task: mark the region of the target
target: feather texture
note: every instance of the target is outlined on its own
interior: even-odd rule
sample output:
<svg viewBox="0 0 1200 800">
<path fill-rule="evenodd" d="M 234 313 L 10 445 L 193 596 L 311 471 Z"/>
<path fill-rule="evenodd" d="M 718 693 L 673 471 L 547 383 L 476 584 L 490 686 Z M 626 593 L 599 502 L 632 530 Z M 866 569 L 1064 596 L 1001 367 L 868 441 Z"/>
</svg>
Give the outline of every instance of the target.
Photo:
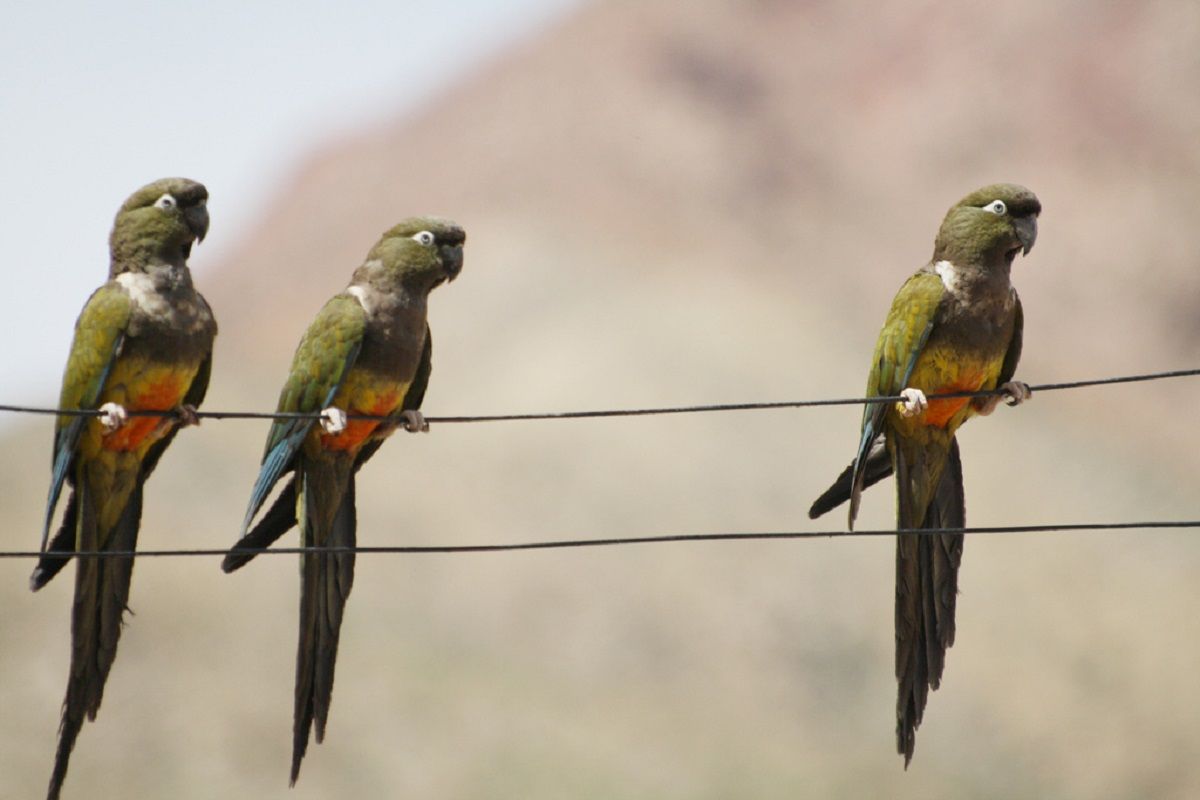
<svg viewBox="0 0 1200 800">
<path fill-rule="evenodd" d="M 1010 266 L 1017 252 L 1028 252 L 1036 238 L 1040 202 L 1028 189 L 1010 184 L 995 184 L 971 193 L 948 211 L 935 241 L 933 260 L 906 281 L 893 300 L 873 354 L 866 392 L 869 398 L 914 394 L 912 402 L 867 404 L 854 461 L 810 507 L 811 518 L 849 501 L 849 526 L 853 526 L 862 490 L 892 473 L 896 481 L 897 529 L 909 530 L 965 527 L 965 507 L 961 461 L 956 436 L 959 426 L 986 406 L 986 401 L 929 396 L 993 389 L 1013 376 L 1021 353 L 1023 315 L 1018 297 L 1010 282 Z M 908 766 L 930 690 L 940 685 L 947 650 L 954 642 L 958 573 L 963 547 L 962 534 L 901 534 L 897 536 L 895 600 L 895 670 L 898 683 L 896 743 Z"/>
<path fill-rule="evenodd" d="M 332 431 L 311 420 L 277 420 L 272 426 L 238 541 L 222 562 L 225 572 L 235 571 L 256 555 L 238 550 L 264 548 L 298 524 L 303 548 L 321 549 L 354 548 L 356 541 L 355 474 L 403 420 L 403 412 L 419 409 L 431 372 L 431 339 L 425 317 L 427 292 L 460 272 L 465 233 L 445 220 L 416 218 L 402 222 L 383 235 L 354 274 L 349 288 L 331 299 L 310 325 L 298 347 L 278 402 L 279 411 L 313 413 L 332 407 L 348 415 L 344 426 Z M 290 782 L 295 783 L 313 731 L 318 742 L 324 738 L 332 696 L 337 651 L 345 606 L 353 583 L 354 553 L 305 552 L 301 557 L 301 583 Z M 250 526 L 275 485 L 288 473 L 294 474 L 257 524 Z"/>
</svg>

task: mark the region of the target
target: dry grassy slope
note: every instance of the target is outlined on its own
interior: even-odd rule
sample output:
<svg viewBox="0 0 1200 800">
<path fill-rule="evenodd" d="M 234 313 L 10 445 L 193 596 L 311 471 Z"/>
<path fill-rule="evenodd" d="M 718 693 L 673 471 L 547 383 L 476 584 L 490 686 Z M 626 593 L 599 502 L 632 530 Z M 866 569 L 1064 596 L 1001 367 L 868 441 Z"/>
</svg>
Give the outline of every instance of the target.
<svg viewBox="0 0 1200 800">
<path fill-rule="evenodd" d="M 943 209 L 975 184 L 1005 178 L 1029 183 L 1046 203 L 1040 245 L 1016 270 L 1028 317 L 1025 378 L 1035 381 L 1194 365 L 1200 109 L 1200 12 L 1183 4 L 1006 3 L 1003 10 L 892 2 L 865 13 L 838 3 L 746 3 L 598 5 L 450 90 L 415 119 L 400 119 L 319 153 L 299 174 L 227 265 L 199 276 L 223 323 L 210 408 L 269 406 L 300 330 L 387 224 L 413 211 L 451 214 L 471 230 L 465 275 L 433 298 L 436 370 L 426 409 L 436 414 L 847 395 L 859 392 L 875 329 L 897 284 L 924 259 Z M 264 559 L 231 578 L 206 561 L 140 561 L 131 620 L 100 718 L 82 735 L 68 788 L 101 796 L 412 797 L 1194 797 L 1200 785 L 1200 741 L 1194 732 L 1200 601 L 1192 587 L 1200 552 L 1187 533 L 975 538 L 967 544 L 958 640 L 906 774 L 892 751 L 890 540 L 636 548 L 514 555 L 362 558 L 347 619 L 328 742 L 311 750 L 297 789 L 286 789 L 296 592 L 293 558 Z M 467 542 L 680 531 L 823 529 L 803 517 L 809 500 L 851 455 L 857 412 L 847 409 L 613 421 L 444 427 L 388 444 L 361 478 L 362 542 Z M 1193 400 L 1183 383 L 1047 395 L 963 433 L 972 522 L 1195 517 L 1196 428 L 1166 423 Z M 45 784 L 65 670 L 69 579 L 29 596 L 24 563 L 0 562 L 0 796 L 31 797 Z M 142 546 L 221 546 L 232 541 L 261 446 L 262 425 L 227 421 L 182 436 L 155 477 Z M 37 423 L 9 440 L 10 452 L 33 452 L 34 470 L 0 463 L 10 543 L 35 541 L 49 426 Z M 887 526 L 890 488 L 867 500 L 862 527 Z"/>
</svg>

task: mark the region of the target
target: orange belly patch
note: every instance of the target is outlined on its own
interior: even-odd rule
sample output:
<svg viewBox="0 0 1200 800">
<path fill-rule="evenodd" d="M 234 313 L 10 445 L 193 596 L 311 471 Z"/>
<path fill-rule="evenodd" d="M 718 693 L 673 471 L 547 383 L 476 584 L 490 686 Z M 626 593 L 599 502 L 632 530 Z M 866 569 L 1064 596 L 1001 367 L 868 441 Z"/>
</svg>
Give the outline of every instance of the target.
<svg viewBox="0 0 1200 800">
<path fill-rule="evenodd" d="M 170 373 L 128 391 L 124 406 L 128 411 L 141 410 L 167 411 L 180 405 L 186 388 L 184 376 Z M 137 449 L 145 443 L 147 437 L 157 432 L 164 421 L 162 417 L 131 417 L 126 424 L 116 431 L 102 437 L 102 447 L 107 450 L 128 452 Z"/>
<path fill-rule="evenodd" d="M 347 421 L 345 429 L 337 434 L 320 433 L 320 445 L 326 449 L 339 451 L 356 450 L 374 433 L 381 423 L 373 420 L 358 420 L 352 419 Z M 374 402 L 351 405 L 346 413 L 380 416 L 385 416 L 394 413 L 402 401 L 402 394 L 396 390 L 375 395 Z"/>
<path fill-rule="evenodd" d="M 925 425 L 945 428 L 950 420 L 972 400 L 968 398 L 951 398 L 949 399 L 930 399 L 924 416 Z M 961 376 L 958 380 L 927 391 L 926 395 L 961 392 L 971 392 L 979 390 L 984 383 L 985 377 L 984 372 L 980 372 Z"/>
</svg>

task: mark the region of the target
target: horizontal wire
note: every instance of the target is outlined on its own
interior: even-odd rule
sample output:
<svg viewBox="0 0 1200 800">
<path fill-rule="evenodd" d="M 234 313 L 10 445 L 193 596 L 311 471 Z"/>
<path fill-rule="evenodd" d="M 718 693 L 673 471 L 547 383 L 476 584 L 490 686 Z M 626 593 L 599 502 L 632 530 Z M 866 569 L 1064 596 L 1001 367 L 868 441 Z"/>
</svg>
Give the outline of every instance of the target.
<svg viewBox="0 0 1200 800">
<path fill-rule="evenodd" d="M 872 397 L 698 405 L 667 407 L 457 416 L 428 416 L 423 419 L 430 424 L 624 417 L 715 412 L 874 404 L 905 401 L 902 396 L 877 396 Z M 1200 375 L 1200 368 L 1032 385 L 1029 391 L 1036 393 L 1095 386 L 1141 382 Z M 319 412 L 198 411 L 195 415 L 201 419 L 218 419 L 318 420 L 322 418 Z M 104 413 L 98 409 L 66 409 L 0 404 L 0 412 L 40 414 L 63 416 L 99 416 Z M 929 394 L 927 400 L 994 397 L 1004 394 L 999 390 Z M 127 409 L 129 417 L 173 417 L 179 414 L 174 410 L 141 410 Z M 381 422 L 395 420 L 394 416 L 347 414 L 347 419 Z"/>
<path fill-rule="evenodd" d="M 920 535 L 953 534 L 985 534 L 1183 528 L 1200 528 L 1199 521 L 1157 521 L 930 529 L 897 531 L 893 529 L 849 531 L 767 532 L 690 534 L 479 545 L 441 546 L 396 546 L 341 548 L 260 548 L 122 551 L 94 551 L 59 553 L 44 553 L 37 551 L 0 551 L 0 559 L 29 558 L 112 558 L 239 555 L 324 553 L 389 554 L 456 553 L 557 549 L 654 543 L 753 540 L 770 540 L 892 536 L 902 532 Z M 901 396 L 704 405 L 694 406 L 451 417 L 425 417 L 428 422 L 473 422 L 593 418 L 846 405 L 905 401 Z M 1200 375 L 1200 368 L 1044 384 L 1030 386 L 1031 393 Z M 320 414 L 315 413 L 198 411 L 198 417 L 217 419 L 320 419 Z M 91 409 L 64 410 L 0 404 L 0 411 L 71 416 L 96 416 L 103 412 Z M 927 399 L 975 398 L 1001 395 L 1000 390 L 930 394 Z M 129 416 L 174 416 L 174 411 L 129 410 Z M 393 419 L 385 416 L 350 414 L 347 418 L 380 421 Z"/>
<path fill-rule="evenodd" d="M 974 535 L 1067 532 L 1089 532 L 1164 529 L 1200 529 L 1200 520 L 1168 520 L 1106 523 L 1077 523 L 975 527 L 969 528 L 841 530 L 766 532 L 734 532 L 699 534 L 676 534 L 584 539 L 565 539 L 529 542 L 467 545 L 447 545 L 255 548 L 56 552 L 44 553 L 33 551 L 0 551 L 0 559 L 45 558 L 49 560 L 75 558 L 213 557 L 229 555 L 350 554 L 436 554 L 481 553 L 623 546 L 641 544 L 826 539 L 894 536 L 898 534 L 927 535 L 955 534 Z"/>
</svg>

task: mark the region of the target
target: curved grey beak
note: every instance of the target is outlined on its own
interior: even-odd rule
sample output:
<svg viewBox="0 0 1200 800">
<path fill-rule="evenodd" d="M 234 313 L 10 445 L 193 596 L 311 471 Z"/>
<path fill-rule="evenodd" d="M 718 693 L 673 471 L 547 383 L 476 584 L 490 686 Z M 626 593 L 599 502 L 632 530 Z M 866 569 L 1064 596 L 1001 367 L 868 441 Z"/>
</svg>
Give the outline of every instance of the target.
<svg viewBox="0 0 1200 800">
<path fill-rule="evenodd" d="M 1023 255 L 1027 255 L 1033 247 L 1037 237 L 1037 217 L 1032 215 L 1022 217 L 1018 217 L 1014 219 L 1013 223 L 1015 231 L 1023 249 Z"/>
<path fill-rule="evenodd" d="M 453 281 L 461 271 L 463 266 L 463 247 L 461 243 L 456 245 L 444 245 L 440 247 L 442 261 L 448 281 Z"/>
<path fill-rule="evenodd" d="M 198 242 L 204 239 L 209 226 L 209 217 L 206 204 L 197 204 L 185 208 L 183 211 L 184 218 L 186 223 Z"/>
</svg>

